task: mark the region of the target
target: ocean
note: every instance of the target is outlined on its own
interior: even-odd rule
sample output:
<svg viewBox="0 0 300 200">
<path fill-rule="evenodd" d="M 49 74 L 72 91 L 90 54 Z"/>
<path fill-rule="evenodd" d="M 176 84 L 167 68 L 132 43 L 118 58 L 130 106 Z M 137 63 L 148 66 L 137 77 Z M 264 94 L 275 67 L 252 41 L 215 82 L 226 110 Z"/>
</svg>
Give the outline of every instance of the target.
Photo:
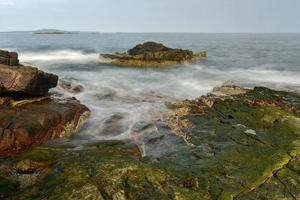
<svg viewBox="0 0 300 200">
<path fill-rule="evenodd" d="M 133 141 L 143 146 L 151 134 L 157 134 L 161 130 L 156 126 L 157 122 L 163 120 L 163 116 L 167 109 L 165 103 L 186 99 L 192 99 L 208 93 L 215 87 L 224 84 L 233 84 L 251 88 L 255 86 L 266 86 L 274 89 L 300 92 L 300 34 L 196 34 L 128 33 L 94 33 L 80 32 L 76 34 L 48 35 L 38 35 L 31 32 L 8 32 L 0 34 L 0 48 L 18 52 L 21 63 L 36 66 L 43 70 L 59 75 L 61 80 L 65 80 L 84 86 L 84 91 L 77 94 L 63 92 L 64 97 L 74 96 L 91 109 L 92 115 L 88 122 L 71 140 L 77 142 L 101 140 L 126 139 Z M 129 68 L 100 64 L 98 60 L 99 53 L 109 53 L 126 51 L 137 44 L 147 41 L 153 41 L 160 42 L 170 47 L 188 49 L 198 52 L 203 50 L 207 51 L 208 59 L 204 61 L 199 60 L 194 64 L 176 66 L 168 68 Z M 53 93 L 58 91 L 54 88 Z"/>
</svg>

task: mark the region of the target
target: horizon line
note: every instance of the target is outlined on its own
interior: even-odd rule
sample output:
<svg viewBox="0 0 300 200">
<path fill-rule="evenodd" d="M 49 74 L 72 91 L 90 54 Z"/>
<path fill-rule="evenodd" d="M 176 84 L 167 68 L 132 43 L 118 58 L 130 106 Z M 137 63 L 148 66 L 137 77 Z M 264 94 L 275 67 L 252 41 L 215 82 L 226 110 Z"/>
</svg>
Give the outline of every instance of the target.
<svg viewBox="0 0 300 200">
<path fill-rule="evenodd" d="M 140 31 L 135 32 L 125 31 L 103 31 L 83 30 L 66 30 L 47 28 L 47 29 L 27 30 L 16 30 L 0 31 L 0 33 L 20 32 L 35 32 L 47 30 L 52 31 L 72 32 L 80 32 L 91 33 L 110 34 L 300 34 L 300 32 L 200 32 L 196 31 L 186 32 L 173 31 L 169 32 L 162 32 L 150 31 L 142 32 L 144 31 L 138 32 Z"/>
</svg>

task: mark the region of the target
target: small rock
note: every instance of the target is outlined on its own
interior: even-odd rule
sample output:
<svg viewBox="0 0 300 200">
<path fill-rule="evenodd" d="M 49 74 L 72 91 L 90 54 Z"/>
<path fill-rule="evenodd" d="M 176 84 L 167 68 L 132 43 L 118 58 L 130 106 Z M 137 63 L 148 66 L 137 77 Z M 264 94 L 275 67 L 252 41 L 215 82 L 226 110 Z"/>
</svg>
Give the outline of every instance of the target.
<svg viewBox="0 0 300 200">
<path fill-rule="evenodd" d="M 59 88 L 68 92 L 73 93 L 79 93 L 84 91 L 84 87 L 83 86 L 79 84 L 75 84 L 71 82 L 67 81 L 60 81 L 58 85 L 58 89 Z"/>
<path fill-rule="evenodd" d="M 257 135 L 256 131 L 252 129 L 249 129 L 245 131 L 246 134 L 255 135 Z"/>
</svg>

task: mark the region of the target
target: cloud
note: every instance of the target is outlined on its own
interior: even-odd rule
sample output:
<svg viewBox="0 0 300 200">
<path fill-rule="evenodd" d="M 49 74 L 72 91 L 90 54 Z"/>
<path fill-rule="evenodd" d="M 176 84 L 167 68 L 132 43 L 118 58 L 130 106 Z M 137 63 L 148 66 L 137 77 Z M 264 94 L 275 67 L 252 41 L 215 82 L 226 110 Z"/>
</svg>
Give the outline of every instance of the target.
<svg viewBox="0 0 300 200">
<path fill-rule="evenodd" d="M 16 4 L 17 3 L 13 0 L 0 0 L 0 6 L 15 6 Z"/>
</svg>

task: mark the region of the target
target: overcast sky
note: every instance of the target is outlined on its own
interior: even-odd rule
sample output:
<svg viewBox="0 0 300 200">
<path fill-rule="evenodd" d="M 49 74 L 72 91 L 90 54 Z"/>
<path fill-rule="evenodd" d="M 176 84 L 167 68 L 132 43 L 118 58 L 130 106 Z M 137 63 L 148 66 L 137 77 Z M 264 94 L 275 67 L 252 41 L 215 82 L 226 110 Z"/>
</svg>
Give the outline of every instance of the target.
<svg viewBox="0 0 300 200">
<path fill-rule="evenodd" d="M 73 30 L 109 32 L 249 32 L 300 32 L 300 0 L 0 0 L 0 31 L 27 30 L 34 30 L 38 29 L 51 28 L 67 30 Z"/>
</svg>

